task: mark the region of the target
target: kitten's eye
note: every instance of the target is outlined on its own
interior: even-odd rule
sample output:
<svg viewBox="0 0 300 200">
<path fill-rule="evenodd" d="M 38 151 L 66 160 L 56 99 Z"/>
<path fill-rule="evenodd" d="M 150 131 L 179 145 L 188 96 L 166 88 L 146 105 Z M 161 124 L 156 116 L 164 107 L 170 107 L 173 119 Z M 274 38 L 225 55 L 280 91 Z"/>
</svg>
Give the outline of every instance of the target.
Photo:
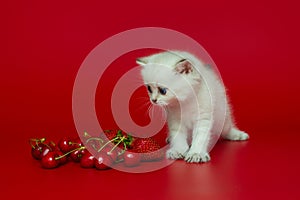
<svg viewBox="0 0 300 200">
<path fill-rule="evenodd" d="M 150 94 L 151 92 L 152 94 L 152 90 L 150 86 L 148 84 L 147 88 Z"/>
<path fill-rule="evenodd" d="M 159 88 L 159 90 L 160 94 L 165 95 L 166 95 L 167 91 L 167 89 L 165 88 Z"/>
</svg>

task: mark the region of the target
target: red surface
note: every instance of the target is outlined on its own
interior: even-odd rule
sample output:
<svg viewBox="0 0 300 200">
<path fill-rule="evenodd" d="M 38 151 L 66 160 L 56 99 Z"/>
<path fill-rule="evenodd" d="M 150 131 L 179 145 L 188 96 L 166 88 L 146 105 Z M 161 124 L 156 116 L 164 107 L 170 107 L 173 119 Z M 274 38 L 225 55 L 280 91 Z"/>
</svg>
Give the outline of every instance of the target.
<svg viewBox="0 0 300 200">
<path fill-rule="evenodd" d="M 299 199 L 299 130 L 297 126 L 299 122 L 299 51 L 300 40 L 299 19 L 299 4 L 295 1 L 249 1 L 161 2 L 128 2 L 72 1 L 15 1 L 2 2 L 1 11 L 1 77 L 0 81 L 1 93 L 1 135 L 2 147 L 0 195 L 12 199 L 20 199 L 26 197 L 46 199 L 141 199 L 294 199 Z M 113 170 L 106 171 L 86 170 L 74 164 L 69 164 L 54 170 L 43 170 L 30 155 L 30 149 L 27 141 L 31 137 L 45 137 L 56 140 L 65 135 L 77 135 L 72 116 L 72 89 L 76 74 L 86 55 L 98 44 L 110 36 L 127 29 L 145 26 L 156 26 L 174 29 L 190 36 L 199 42 L 210 54 L 219 68 L 232 101 L 237 122 L 240 128 L 250 133 L 251 141 L 238 143 L 220 141 L 211 152 L 212 162 L 205 164 L 189 164 L 179 161 L 164 169 L 147 174 L 129 174 Z M 100 110 L 99 118 L 110 114 Z M 130 67 L 132 63 L 128 62 L 121 65 Z"/>
</svg>

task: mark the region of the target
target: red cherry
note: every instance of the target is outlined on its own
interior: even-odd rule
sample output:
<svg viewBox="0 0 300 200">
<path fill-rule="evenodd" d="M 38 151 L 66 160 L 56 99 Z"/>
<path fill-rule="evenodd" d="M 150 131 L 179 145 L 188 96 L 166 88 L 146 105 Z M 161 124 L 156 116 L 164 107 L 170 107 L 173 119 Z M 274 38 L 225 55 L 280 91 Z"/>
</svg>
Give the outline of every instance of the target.
<svg viewBox="0 0 300 200">
<path fill-rule="evenodd" d="M 94 167 L 95 157 L 93 155 L 88 152 L 86 152 L 82 157 L 80 161 L 80 163 L 81 167 L 86 168 L 92 168 Z"/>
<path fill-rule="evenodd" d="M 100 170 L 109 169 L 112 164 L 113 164 L 112 160 L 107 154 L 101 153 L 98 155 L 97 156 L 97 157 L 94 162 L 95 167 Z"/>
<path fill-rule="evenodd" d="M 60 165 L 67 163 L 67 156 L 64 156 L 64 155 L 61 151 L 57 150 L 55 151 L 57 155 L 56 159 L 57 158 L 59 157 L 60 158 L 56 160 L 58 160 Z"/>
<path fill-rule="evenodd" d="M 124 158 L 124 163 L 127 167 L 131 167 L 139 165 L 141 160 L 141 155 L 139 153 L 135 153 L 127 151 L 126 151 L 123 156 Z"/>
<path fill-rule="evenodd" d="M 34 146 L 32 146 L 31 153 L 33 157 L 34 158 L 38 160 L 41 160 L 43 156 L 42 154 L 43 152 L 47 147 L 46 145 L 42 143 L 39 143 Z"/>
<path fill-rule="evenodd" d="M 66 153 L 76 148 L 76 146 L 72 144 L 72 139 L 69 137 L 63 137 L 58 143 L 59 149 L 64 153 Z"/>
<path fill-rule="evenodd" d="M 57 145 L 56 146 L 55 142 L 51 141 L 46 144 L 52 149 L 50 150 L 54 151 L 59 149 Z"/>
<path fill-rule="evenodd" d="M 32 146 L 32 148 L 31 152 L 33 157 L 38 160 L 42 159 L 42 157 L 43 157 L 50 152 L 55 150 L 55 145 L 54 147 L 52 143 L 50 146 L 50 143 L 40 143 L 42 142 L 38 143 L 34 146 Z"/>
<path fill-rule="evenodd" d="M 59 160 L 56 159 L 56 157 L 58 157 L 57 153 L 55 152 L 50 152 L 42 158 L 41 163 L 43 168 L 50 169 L 58 167 L 60 163 Z"/>
<path fill-rule="evenodd" d="M 71 141 L 71 145 L 75 148 L 73 149 L 78 148 L 80 148 L 78 147 L 84 146 L 80 138 L 78 137 L 77 137 Z"/>
<path fill-rule="evenodd" d="M 73 151 L 70 155 L 71 159 L 75 162 L 80 162 L 80 161 L 84 154 L 88 152 L 87 149 L 78 149 L 80 150 Z"/>
<path fill-rule="evenodd" d="M 52 152 L 52 149 L 48 146 L 46 146 L 43 150 L 41 155 L 42 157 L 46 156 L 49 152 Z"/>
<path fill-rule="evenodd" d="M 109 158 L 113 161 L 111 162 L 115 162 L 118 156 L 118 154 L 117 149 L 112 150 L 112 149 L 111 147 L 107 147 L 105 148 L 100 152 L 102 152 L 109 156 Z"/>
</svg>

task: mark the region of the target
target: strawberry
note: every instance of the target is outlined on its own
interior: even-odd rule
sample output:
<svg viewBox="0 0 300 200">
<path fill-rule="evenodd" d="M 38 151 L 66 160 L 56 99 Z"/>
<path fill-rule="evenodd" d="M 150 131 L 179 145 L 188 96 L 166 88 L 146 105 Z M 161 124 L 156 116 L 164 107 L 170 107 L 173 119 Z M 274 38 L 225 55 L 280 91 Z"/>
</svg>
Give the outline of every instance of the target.
<svg viewBox="0 0 300 200">
<path fill-rule="evenodd" d="M 135 138 L 132 144 L 132 151 L 138 153 L 142 153 L 141 157 L 142 161 L 150 161 L 159 160 L 163 158 L 163 154 L 161 151 L 157 151 L 160 149 L 160 146 L 157 141 L 150 137 L 151 138 Z"/>
</svg>

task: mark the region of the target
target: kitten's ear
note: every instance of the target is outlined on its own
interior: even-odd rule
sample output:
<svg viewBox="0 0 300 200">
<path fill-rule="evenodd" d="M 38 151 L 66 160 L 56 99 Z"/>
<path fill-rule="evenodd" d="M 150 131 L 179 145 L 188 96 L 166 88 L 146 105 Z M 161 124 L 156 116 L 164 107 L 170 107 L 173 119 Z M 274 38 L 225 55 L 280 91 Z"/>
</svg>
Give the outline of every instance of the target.
<svg viewBox="0 0 300 200">
<path fill-rule="evenodd" d="M 141 57 L 143 58 L 138 58 L 136 59 L 136 63 L 142 66 L 146 65 L 148 62 L 148 58 L 146 57 Z"/>
<path fill-rule="evenodd" d="M 175 66 L 175 71 L 182 74 L 188 74 L 192 72 L 193 70 L 192 64 L 187 60 L 185 59 L 183 59 L 178 62 L 177 63 Z"/>
</svg>

